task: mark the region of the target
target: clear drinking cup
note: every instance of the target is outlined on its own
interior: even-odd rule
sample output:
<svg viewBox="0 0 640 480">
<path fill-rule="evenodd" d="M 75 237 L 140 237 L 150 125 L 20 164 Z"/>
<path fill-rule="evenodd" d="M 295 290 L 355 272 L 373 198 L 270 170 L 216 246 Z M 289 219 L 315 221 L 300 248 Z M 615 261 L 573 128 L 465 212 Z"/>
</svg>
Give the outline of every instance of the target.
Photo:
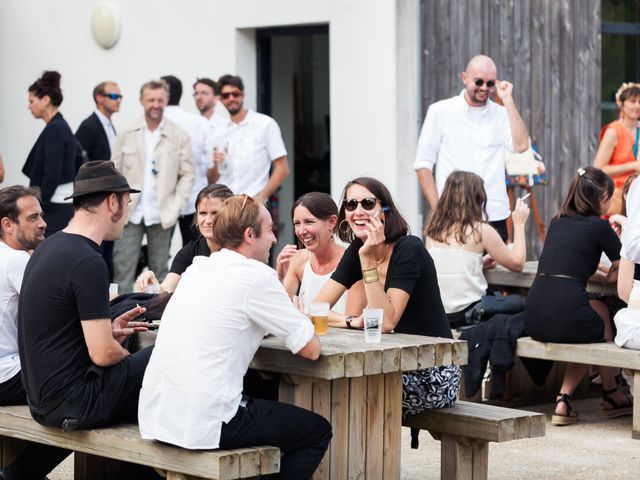
<svg viewBox="0 0 640 480">
<path fill-rule="evenodd" d="M 381 339 L 383 315 L 383 309 L 375 308 L 367 308 L 363 310 L 363 317 L 364 329 L 365 343 L 380 343 Z"/>
<path fill-rule="evenodd" d="M 309 315 L 312 322 L 314 326 L 315 333 L 318 335 L 326 335 L 328 332 L 328 326 L 329 304 L 325 302 L 320 302 L 318 303 L 312 303 L 309 307 Z"/>
</svg>

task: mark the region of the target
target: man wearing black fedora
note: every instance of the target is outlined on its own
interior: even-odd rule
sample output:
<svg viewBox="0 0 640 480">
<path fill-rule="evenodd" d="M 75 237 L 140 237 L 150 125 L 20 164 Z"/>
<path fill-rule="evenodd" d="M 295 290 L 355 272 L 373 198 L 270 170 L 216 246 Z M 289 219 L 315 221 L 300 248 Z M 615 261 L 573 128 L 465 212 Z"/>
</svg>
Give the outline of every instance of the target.
<svg viewBox="0 0 640 480">
<path fill-rule="evenodd" d="M 150 348 L 131 354 L 122 346 L 122 342 L 135 331 L 147 330 L 142 323 L 132 321 L 145 311 L 139 306 L 110 321 L 108 269 L 98 250 L 103 240 L 116 240 L 121 234 L 127 218 L 127 205 L 131 193 L 136 193 L 110 161 L 92 161 L 83 165 L 76 176 L 73 196 L 74 215 L 69 226 L 46 239 L 35 251 L 25 269 L 19 305 L 18 339 L 23 381 L 33 419 L 42 424 L 67 430 L 100 427 L 119 421 L 136 419 L 139 393 L 144 372 L 151 353 Z M 56 465 L 44 465 L 30 457 L 28 450 L 0 474 L 0 478 L 41 478 Z"/>
</svg>

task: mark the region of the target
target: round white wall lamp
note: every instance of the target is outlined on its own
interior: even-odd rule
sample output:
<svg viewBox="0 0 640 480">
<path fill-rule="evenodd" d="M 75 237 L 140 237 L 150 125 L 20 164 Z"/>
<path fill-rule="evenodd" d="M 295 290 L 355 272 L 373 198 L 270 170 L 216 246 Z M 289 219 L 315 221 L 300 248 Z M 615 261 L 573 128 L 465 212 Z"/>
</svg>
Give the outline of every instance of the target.
<svg viewBox="0 0 640 480">
<path fill-rule="evenodd" d="M 121 25 L 119 12 L 113 4 L 106 2 L 100 2 L 94 9 L 91 16 L 91 30 L 95 40 L 103 48 L 108 49 L 114 46 L 119 39 L 121 31 Z"/>
</svg>

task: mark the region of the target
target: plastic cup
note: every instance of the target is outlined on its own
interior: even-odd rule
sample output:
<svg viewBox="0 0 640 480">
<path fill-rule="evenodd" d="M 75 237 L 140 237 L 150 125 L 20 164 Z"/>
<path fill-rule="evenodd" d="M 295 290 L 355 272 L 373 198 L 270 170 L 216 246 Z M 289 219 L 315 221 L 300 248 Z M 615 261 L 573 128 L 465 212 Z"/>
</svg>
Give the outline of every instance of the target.
<svg viewBox="0 0 640 480">
<path fill-rule="evenodd" d="M 314 326 L 315 333 L 318 335 L 326 335 L 328 332 L 328 326 L 329 304 L 325 302 L 320 302 L 318 303 L 312 303 L 309 307 L 309 315 L 312 322 Z"/>
<path fill-rule="evenodd" d="M 114 298 L 118 296 L 118 283 L 110 283 L 109 288 L 109 297 L 110 299 Z"/>
<path fill-rule="evenodd" d="M 364 329 L 365 343 L 380 343 L 381 339 L 383 315 L 383 309 L 377 308 L 367 308 L 363 310 L 363 317 Z"/>
<path fill-rule="evenodd" d="M 160 285 L 156 284 L 148 284 L 144 289 L 144 293 L 155 294 L 159 294 L 160 292 Z"/>
</svg>

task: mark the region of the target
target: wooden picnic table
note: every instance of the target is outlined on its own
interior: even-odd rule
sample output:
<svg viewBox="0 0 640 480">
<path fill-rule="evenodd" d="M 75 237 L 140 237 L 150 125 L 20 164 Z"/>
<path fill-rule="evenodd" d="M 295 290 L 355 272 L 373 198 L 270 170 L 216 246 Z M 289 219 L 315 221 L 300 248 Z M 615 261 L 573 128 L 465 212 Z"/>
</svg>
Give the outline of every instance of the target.
<svg viewBox="0 0 640 480">
<path fill-rule="evenodd" d="M 467 347 L 464 341 L 405 334 L 383 334 L 381 344 L 365 344 L 363 331 L 330 328 L 328 334 L 320 337 L 322 348 L 321 357 L 316 361 L 307 360 L 289 352 L 283 341 L 275 337 L 265 337 L 251 364 L 251 368 L 281 374 L 278 399 L 313 411 L 326 417 L 332 425 L 333 437 L 328 450 L 313 478 L 343 480 L 348 478 L 369 479 L 400 479 L 402 411 L 402 372 L 429 368 L 434 366 L 463 365 L 467 363 Z M 143 334 L 143 343 L 149 343 L 149 337 L 154 338 L 154 331 Z"/>
<path fill-rule="evenodd" d="M 510 287 L 529 289 L 534 281 L 537 271 L 538 265 L 538 261 L 526 261 L 523 272 L 512 272 L 501 266 L 491 269 L 485 270 L 484 274 L 488 284 L 493 286 Z M 611 294 L 616 296 L 616 283 L 610 283 L 606 284 L 598 282 L 587 282 L 587 291 L 593 293 Z"/>
</svg>

